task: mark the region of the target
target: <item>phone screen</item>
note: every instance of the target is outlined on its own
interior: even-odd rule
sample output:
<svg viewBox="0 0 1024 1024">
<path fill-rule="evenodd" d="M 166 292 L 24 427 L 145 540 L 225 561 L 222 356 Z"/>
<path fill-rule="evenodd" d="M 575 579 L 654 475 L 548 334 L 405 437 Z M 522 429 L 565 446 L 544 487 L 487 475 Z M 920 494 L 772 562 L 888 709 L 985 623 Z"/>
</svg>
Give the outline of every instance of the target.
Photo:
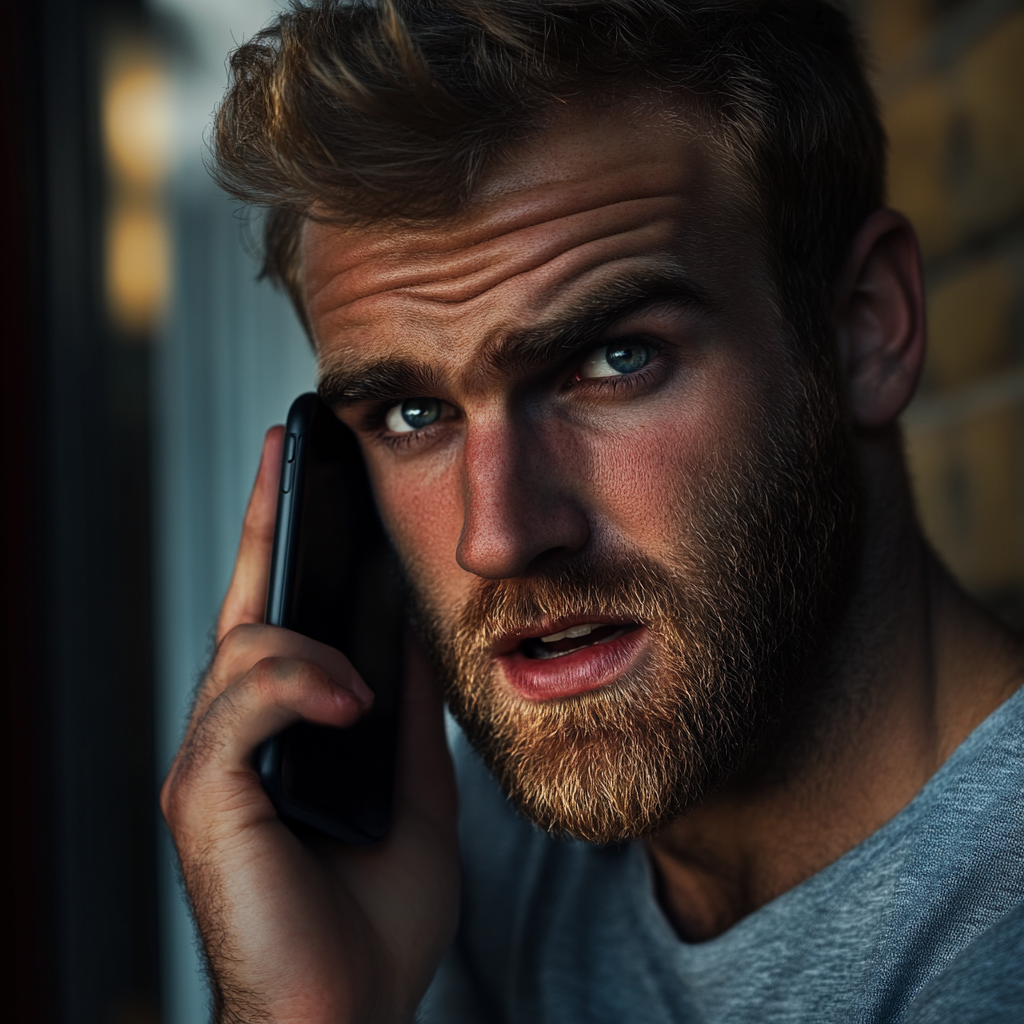
<svg viewBox="0 0 1024 1024">
<path fill-rule="evenodd" d="M 283 817 L 353 843 L 365 844 L 381 840 L 389 827 L 393 797 L 403 645 L 403 607 L 395 559 L 378 515 L 356 438 L 314 394 L 302 395 L 292 406 L 286 432 L 267 619 L 342 651 L 375 694 L 373 710 L 349 730 L 302 723 L 290 728 L 264 745 L 258 756 L 261 778 Z"/>
</svg>

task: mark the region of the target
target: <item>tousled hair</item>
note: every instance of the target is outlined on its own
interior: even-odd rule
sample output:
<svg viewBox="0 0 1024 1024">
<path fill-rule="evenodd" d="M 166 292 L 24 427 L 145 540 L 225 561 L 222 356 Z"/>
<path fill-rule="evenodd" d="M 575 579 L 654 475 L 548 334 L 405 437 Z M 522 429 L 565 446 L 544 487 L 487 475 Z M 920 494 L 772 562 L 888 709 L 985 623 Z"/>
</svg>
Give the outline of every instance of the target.
<svg viewBox="0 0 1024 1024">
<path fill-rule="evenodd" d="M 357 225 L 382 221 L 435 222 L 460 213 L 489 167 L 541 129 L 552 108 L 577 97 L 628 95 L 644 88 L 680 98 L 739 171 L 784 309 L 800 336 L 819 338 L 831 327 L 832 286 L 857 227 L 884 201 L 885 139 L 856 36 L 844 11 L 827 0 L 292 0 L 288 9 L 231 55 L 231 85 L 215 119 L 213 175 L 228 194 L 265 208 L 263 273 L 287 291 L 306 327 L 299 242 L 304 219 L 314 214 Z"/>
</svg>

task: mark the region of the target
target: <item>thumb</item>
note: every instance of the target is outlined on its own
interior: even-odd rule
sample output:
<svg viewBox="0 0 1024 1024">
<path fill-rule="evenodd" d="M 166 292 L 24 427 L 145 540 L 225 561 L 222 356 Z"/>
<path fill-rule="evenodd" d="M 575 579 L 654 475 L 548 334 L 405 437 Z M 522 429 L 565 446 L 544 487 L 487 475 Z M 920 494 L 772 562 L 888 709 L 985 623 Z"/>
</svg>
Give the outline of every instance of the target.
<svg viewBox="0 0 1024 1024">
<path fill-rule="evenodd" d="M 269 428 L 265 436 L 260 463 L 254 487 L 246 510 L 238 553 L 232 578 L 219 616 L 216 638 L 217 644 L 235 626 L 245 623 L 262 623 L 264 618 L 275 524 L 284 428 L 280 425 Z"/>
</svg>

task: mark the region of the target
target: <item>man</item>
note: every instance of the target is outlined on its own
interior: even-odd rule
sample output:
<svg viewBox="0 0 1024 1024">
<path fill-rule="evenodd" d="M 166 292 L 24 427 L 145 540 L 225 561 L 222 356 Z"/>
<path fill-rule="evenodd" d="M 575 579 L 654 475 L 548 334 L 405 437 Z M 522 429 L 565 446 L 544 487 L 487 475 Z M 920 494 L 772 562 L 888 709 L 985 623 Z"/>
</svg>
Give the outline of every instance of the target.
<svg viewBox="0 0 1024 1024">
<path fill-rule="evenodd" d="M 609 1021 L 1011 1020 L 1024 1010 L 1018 958 L 1024 946 L 1022 645 L 958 589 L 928 548 L 915 521 L 896 419 L 913 394 L 924 356 L 925 328 L 918 252 L 911 226 L 883 205 L 883 136 L 846 18 L 822 0 L 517 0 L 321 1 L 296 5 L 232 57 L 234 80 L 215 130 L 219 178 L 237 196 L 268 205 L 267 268 L 291 293 L 320 357 L 320 392 L 358 436 L 415 604 L 419 646 L 411 647 L 394 828 L 375 850 L 299 841 L 277 818 L 251 766 L 257 744 L 299 718 L 346 728 L 373 698 L 341 653 L 262 622 L 281 435 L 269 432 L 211 667 L 163 793 L 222 1021 L 410 1021 Z M 476 753 L 455 738 L 462 832 L 459 879 L 454 784 L 436 682 Z"/>
</svg>

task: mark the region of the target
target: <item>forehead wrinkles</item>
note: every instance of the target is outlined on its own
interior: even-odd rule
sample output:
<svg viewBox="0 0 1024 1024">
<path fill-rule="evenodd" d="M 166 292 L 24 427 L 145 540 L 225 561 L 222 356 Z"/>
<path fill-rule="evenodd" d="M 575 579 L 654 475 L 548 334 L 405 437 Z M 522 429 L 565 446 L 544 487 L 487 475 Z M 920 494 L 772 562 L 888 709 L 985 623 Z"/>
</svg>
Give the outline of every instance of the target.
<svg viewBox="0 0 1024 1024">
<path fill-rule="evenodd" d="M 674 253 L 673 241 L 678 233 L 675 219 L 647 217 L 630 219 L 598 231 L 574 232 L 572 239 L 545 240 L 458 279 L 381 291 L 354 301 L 319 319 L 330 337 L 372 325 L 404 323 L 413 333 L 454 330 L 460 324 L 476 332 L 490 333 L 504 323 L 523 327 L 522 316 L 532 317 L 597 276 L 602 278 L 641 264 L 662 263 Z"/>
<path fill-rule="evenodd" d="M 471 301 L 500 283 L 538 268 L 589 244 L 618 238 L 625 248 L 630 244 L 626 238 L 658 223 L 677 219 L 684 201 L 677 196 L 628 200 L 518 229 L 452 251 L 420 251 L 403 245 L 397 252 L 375 254 L 338 274 L 311 302 L 311 312 L 318 316 L 339 305 L 351 305 L 383 294 L 404 293 L 410 297 L 434 303 L 461 303 Z"/>
<path fill-rule="evenodd" d="M 502 280 L 538 266 L 565 250 L 605 235 L 611 236 L 655 218 L 678 214 L 690 174 L 679 165 L 684 161 L 653 161 L 636 168 L 617 167 L 594 180 L 549 181 L 532 187 L 493 195 L 484 210 L 436 227 L 417 226 L 350 229 L 329 223 L 309 221 L 303 238 L 307 305 L 313 318 L 338 308 L 384 292 L 415 292 L 434 302 L 462 302 L 477 296 Z"/>
</svg>

